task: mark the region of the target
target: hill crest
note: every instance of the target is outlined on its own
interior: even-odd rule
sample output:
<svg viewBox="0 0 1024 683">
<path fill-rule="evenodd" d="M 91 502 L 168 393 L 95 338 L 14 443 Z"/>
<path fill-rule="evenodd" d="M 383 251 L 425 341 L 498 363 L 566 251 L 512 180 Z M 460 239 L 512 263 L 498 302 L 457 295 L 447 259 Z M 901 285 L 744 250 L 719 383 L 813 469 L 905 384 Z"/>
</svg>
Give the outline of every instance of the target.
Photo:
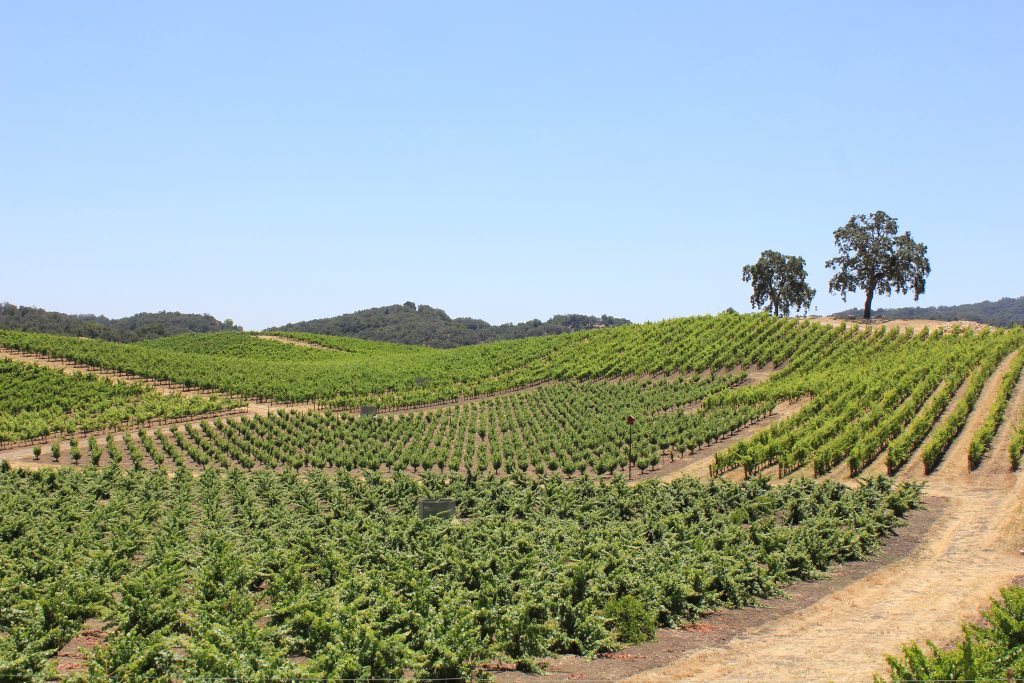
<svg viewBox="0 0 1024 683">
<path fill-rule="evenodd" d="M 310 320 L 269 328 L 267 332 L 298 332 L 353 337 L 370 340 L 446 348 L 503 340 L 516 339 L 630 324 L 629 320 L 606 315 L 598 316 L 575 314 L 556 315 L 543 322 L 537 319 L 524 322 L 493 325 L 483 320 L 467 317 L 452 318 L 442 309 L 409 301 L 405 303 L 366 309 L 333 317 Z"/>
</svg>

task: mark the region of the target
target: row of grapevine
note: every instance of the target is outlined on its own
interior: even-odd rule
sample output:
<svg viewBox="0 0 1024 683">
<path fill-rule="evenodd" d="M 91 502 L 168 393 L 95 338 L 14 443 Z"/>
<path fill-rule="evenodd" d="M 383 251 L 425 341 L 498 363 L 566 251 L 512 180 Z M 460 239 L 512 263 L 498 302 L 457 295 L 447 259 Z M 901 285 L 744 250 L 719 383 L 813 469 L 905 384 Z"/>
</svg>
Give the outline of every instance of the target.
<svg viewBox="0 0 1024 683">
<path fill-rule="evenodd" d="M 1024 353 L 1019 353 L 1004 376 L 994 405 L 989 415 L 978 430 L 969 447 L 969 469 L 976 469 L 988 452 L 994 437 L 1003 421 L 1004 416 L 1014 389 L 1024 368 Z"/>
<path fill-rule="evenodd" d="M 975 370 L 968 380 L 967 391 L 962 399 L 942 423 L 938 425 L 928 442 L 922 447 L 921 455 L 926 475 L 935 470 L 955 438 L 961 433 L 975 405 L 983 390 L 985 384 L 996 368 L 996 359 L 990 359 Z"/>
<path fill-rule="evenodd" d="M 220 397 L 184 396 L 180 394 L 162 394 L 148 387 L 114 382 L 86 373 L 67 374 L 53 369 L 0 358 L 0 385 L 4 386 L 0 398 L 0 445 L 47 436 L 56 432 L 69 433 L 120 426 L 124 423 L 176 418 L 226 410 L 238 406 L 237 402 Z"/>
<path fill-rule="evenodd" d="M 542 659 L 564 652 L 591 656 L 652 635 L 656 627 L 689 623 L 715 610 L 755 604 L 789 582 L 817 577 L 833 563 L 867 557 L 919 499 L 919 488 L 877 479 L 854 491 L 830 482 L 770 486 L 762 480 L 740 484 L 683 479 L 669 484 L 528 477 L 421 478 L 251 472 L 207 472 L 198 478 L 104 468 L 29 471 L 0 469 L 0 679 L 41 681 L 55 677 L 54 654 L 77 634 L 87 619 L 98 619 L 104 640 L 88 652 L 85 664 L 90 680 L 355 680 L 417 678 L 464 680 L 491 666 L 536 670 Z M 418 517 L 417 501 L 444 497 L 456 502 L 457 520 Z"/>
<path fill-rule="evenodd" d="M 971 391 L 952 418 L 967 417 L 985 381 L 1003 357 L 1024 345 L 1024 338 L 1019 331 L 1006 332 L 911 334 L 888 330 L 842 345 L 834 352 L 819 352 L 820 361 L 799 371 L 786 369 L 766 385 L 714 397 L 717 402 L 744 401 L 756 397 L 793 398 L 809 394 L 814 398 L 801 412 L 753 438 L 717 454 L 711 472 L 716 475 L 741 466 L 748 477 L 768 467 L 777 466 L 781 476 L 811 463 L 815 475 L 824 475 L 845 459 L 853 476 L 861 472 L 886 451 L 889 473 L 899 470 L 940 417 L 963 380 L 971 374 Z M 934 468 L 956 432 L 947 418 L 924 450 L 930 472 Z"/>
<path fill-rule="evenodd" d="M 515 472 L 608 473 L 636 466 L 642 471 L 687 453 L 694 452 L 770 413 L 772 403 L 735 404 L 699 409 L 701 400 L 728 390 L 743 378 L 741 374 L 691 378 L 595 381 L 549 385 L 526 394 L 506 395 L 475 403 L 422 412 L 362 419 L 345 413 L 279 411 L 271 415 L 208 421 L 156 433 L 146 441 L 145 431 L 139 431 L 140 444 L 129 434 L 121 438 L 125 446 L 140 445 L 156 465 L 166 461 L 179 467 L 238 466 L 245 468 L 278 468 L 337 467 L 349 470 L 431 470 L 508 473 Z M 631 413 L 637 419 L 631 429 L 624 419 Z M 103 463 L 116 461 L 112 455 Z"/>
<path fill-rule="evenodd" d="M 0 347 L 38 353 L 202 389 L 215 389 L 242 396 L 259 396 L 284 401 L 318 401 L 340 407 L 371 405 L 387 407 L 430 403 L 459 397 L 484 394 L 544 380 L 561 380 L 725 369 L 740 366 L 779 364 L 800 353 L 807 343 L 854 338 L 857 332 L 768 317 L 725 314 L 503 342 L 445 350 L 402 347 L 398 352 L 385 345 L 354 352 L 300 347 L 239 333 L 184 335 L 141 344 L 122 344 L 93 340 L 0 330 Z"/>
</svg>

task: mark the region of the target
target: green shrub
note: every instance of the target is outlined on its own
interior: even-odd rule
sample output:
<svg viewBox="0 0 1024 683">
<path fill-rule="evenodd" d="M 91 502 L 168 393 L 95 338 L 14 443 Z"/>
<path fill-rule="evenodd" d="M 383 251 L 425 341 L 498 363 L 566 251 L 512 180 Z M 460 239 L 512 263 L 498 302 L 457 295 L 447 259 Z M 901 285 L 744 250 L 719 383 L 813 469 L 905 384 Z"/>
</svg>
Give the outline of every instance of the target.
<svg viewBox="0 0 1024 683">
<path fill-rule="evenodd" d="M 649 641 L 654 639 L 656 627 L 655 614 L 649 610 L 637 599 L 630 595 L 611 600 L 605 611 L 619 641 L 625 643 L 636 643 Z"/>
<path fill-rule="evenodd" d="M 929 641 L 926 649 L 915 643 L 905 646 L 901 657 L 886 657 L 891 669 L 892 683 L 963 680 L 1010 681 L 1024 679 L 1024 588 L 1010 587 L 1001 591 L 1002 602 L 993 600 L 989 610 L 983 613 L 984 623 L 980 625 L 968 624 L 964 626 L 963 638 L 951 648 L 942 649 Z"/>
</svg>

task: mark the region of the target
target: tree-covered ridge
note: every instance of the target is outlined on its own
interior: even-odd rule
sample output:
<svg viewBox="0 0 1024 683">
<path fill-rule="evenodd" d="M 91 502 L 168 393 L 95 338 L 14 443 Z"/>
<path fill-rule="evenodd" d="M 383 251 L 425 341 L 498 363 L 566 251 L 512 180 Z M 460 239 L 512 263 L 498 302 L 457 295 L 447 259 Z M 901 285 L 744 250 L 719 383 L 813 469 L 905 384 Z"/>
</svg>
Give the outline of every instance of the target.
<svg viewBox="0 0 1024 683">
<path fill-rule="evenodd" d="M 995 326 L 1008 327 L 1015 325 L 1024 325 L 1024 296 L 1016 298 L 1003 297 L 999 300 L 949 306 L 889 308 L 875 309 L 876 317 L 891 319 L 922 319 L 948 321 L 960 320 L 976 322 Z M 860 309 L 853 308 L 836 313 L 834 317 L 851 318 L 859 318 L 861 313 Z"/>
<path fill-rule="evenodd" d="M 294 323 L 272 328 L 268 331 L 299 332 L 360 338 L 370 340 L 448 348 L 494 341 L 558 334 L 602 327 L 610 327 L 629 324 L 629 320 L 603 315 L 599 317 L 575 314 L 557 315 L 544 322 L 536 319 L 521 323 L 494 325 L 482 320 L 470 318 L 451 318 L 444 310 L 426 305 L 407 302 L 402 304 L 373 308 L 333 317 Z"/>
<path fill-rule="evenodd" d="M 141 313 L 118 319 L 111 319 L 101 315 L 75 315 L 49 311 L 43 309 L 0 302 L 0 329 L 4 329 L 102 339 L 110 341 L 129 342 L 175 335 L 190 332 L 207 332 L 239 329 L 229 320 L 222 322 L 208 314 L 193 314 L 163 311 L 156 313 Z"/>
<path fill-rule="evenodd" d="M 831 481 L 771 486 L 765 481 L 700 483 L 690 478 L 628 486 L 624 480 L 493 477 L 356 478 L 343 473 L 207 472 L 198 478 L 91 468 L 0 473 L 0 677 L 44 677 L 53 673 L 51 657 L 92 617 L 105 623 L 106 639 L 89 652 L 89 680 L 188 679 L 206 677 L 266 680 L 302 676 L 335 680 L 401 679 L 410 670 L 419 678 L 461 680 L 499 661 L 528 669 L 553 653 L 591 654 L 617 648 L 621 642 L 652 637 L 654 627 L 689 623 L 716 609 L 749 605 L 795 580 L 814 578 L 832 564 L 869 556 L 919 498 L 919 487 L 874 479 L 854 491 Z M 444 497 L 456 501 L 457 519 L 419 518 L 417 500 Z"/>
</svg>

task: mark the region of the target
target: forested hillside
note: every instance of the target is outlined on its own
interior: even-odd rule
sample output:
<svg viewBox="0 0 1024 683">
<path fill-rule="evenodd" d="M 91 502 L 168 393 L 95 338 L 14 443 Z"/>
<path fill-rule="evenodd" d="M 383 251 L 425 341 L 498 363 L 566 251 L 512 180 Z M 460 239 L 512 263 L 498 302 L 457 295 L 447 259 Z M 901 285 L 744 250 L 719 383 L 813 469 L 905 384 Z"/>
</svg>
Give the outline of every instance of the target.
<svg viewBox="0 0 1024 683">
<path fill-rule="evenodd" d="M 372 308 L 333 317 L 289 324 L 270 330 L 356 337 L 369 340 L 447 348 L 492 341 L 517 339 L 629 324 L 629 320 L 603 315 L 599 317 L 579 314 L 557 315 L 544 322 L 536 319 L 521 323 L 494 325 L 482 320 L 462 317 L 453 319 L 444 310 L 426 305 L 407 302 L 403 304 Z"/>
<path fill-rule="evenodd" d="M 50 311 L 43 309 L 0 302 L 0 329 L 5 329 L 101 339 L 112 341 L 131 342 L 193 332 L 208 332 L 240 329 L 229 319 L 222 322 L 208 314 L 196 314 L 162 311 L 155 313 L 141 313 L 118 319 L 111 319 L 101 315 L 82 314 L 76 315 Z"/>
<path fill-rule="evenodd" d="M 989 301 L 967 304 L 948 306 L 877 309 L 874 314 L 877 318 L 898 319 L 921 319 L 950 321 L 957 320 L 972 321 L 984 324 L 1007 327 L 1024 323 L 1024 296 L 1016 298 L 1004 297 L 995 302 Z M 853 308 L 835 314 L 836 317 L 851 318 L 858 318 L 862 316 L 862 309 Z"/>
</svg>

